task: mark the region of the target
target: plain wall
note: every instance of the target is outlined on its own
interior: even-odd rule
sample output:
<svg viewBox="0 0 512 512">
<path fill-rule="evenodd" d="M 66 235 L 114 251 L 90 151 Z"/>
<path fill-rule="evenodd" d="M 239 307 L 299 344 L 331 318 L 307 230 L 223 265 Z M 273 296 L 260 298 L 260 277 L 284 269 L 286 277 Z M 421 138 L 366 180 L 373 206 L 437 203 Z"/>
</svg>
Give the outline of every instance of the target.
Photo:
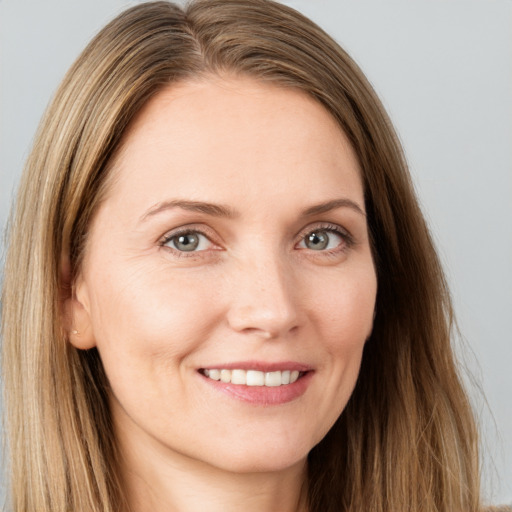
<svg viewBox="0 0 512 512">
<path fill-rule="evenodd" d="M 369 77 L 390 113 L 402 140 L 421 202 L 439 248 L 452 291 L 464 342 L 459 352 L 480 384 L 488 404 L 474 385 L 470 391 L 482 426 L 485 459 L 484 489 L 487 499 L 496 503 L 512 503 L 512 338 L 509 327 L 512 308 L 512 2 L 508 0 L 297 0 L 284 2 L 303 12 L 321 25 L 352 55 Z M 93 34 L 122 9 L 137 2 L 117 0 L 0 0 L 0 227 L 4 229 L 12 196 L 39 120 L 48 101 L 68 67 Z"/>
</svg>

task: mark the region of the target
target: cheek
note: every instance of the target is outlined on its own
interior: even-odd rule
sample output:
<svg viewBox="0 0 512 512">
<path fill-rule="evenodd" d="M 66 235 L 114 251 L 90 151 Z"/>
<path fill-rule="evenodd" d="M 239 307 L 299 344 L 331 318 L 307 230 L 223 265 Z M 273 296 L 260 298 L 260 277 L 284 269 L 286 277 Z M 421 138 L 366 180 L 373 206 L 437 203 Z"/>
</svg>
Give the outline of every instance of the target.
<svg viewBox="0 0 512 512">
<path fill-rule="evenodd" d="M 323 283 L 323 293 L 316 293 L 314 308 L 318 324 L 322 331 L 322 338 L 328 346 L 329 351 L 340 353 L 360 352 L 372 329 L 377 287 L 376 277 L 373 266 L 369 264 L 359 269 L 345 269 Z"/>
<path fill-rule="evenodd" d="M 372 329 L 377 285 L 373 264 L 349 271 L 340 272 L 338 276 L 325 283 L 324 289 L 325 293 L 317 295 L 316 315 L 316 324 L 324 353 L 323 368 L 327 370 L 326 378 L 328 382 L 325 397 L 326 409 L 333 423 L 341 413 L 349 399 L 358 378 L 363 350 Z"/>
<path fill-rule="evenodd" d="M 179 357 L 183 357 L 204 339 L 204 335 L 218 318 L 218 314 L 212 307 L 213 301 L 208 279 L 195 279 L 190 274 L 166 271 L 165 265 L 156 264 L 149 267 L 145 265 L 132 265 L 123 272 L 119 268 L 105 276 L 100 273 L 96 275 L 92 288 L 96 292 L 92 295 L 91 308 L 92 325 L 98 348 L 105 359 L 111 355 L 116 358 L 129 357 L 137 358 L 142 362 L 168 359 L 172 361 Z"/>
<path fill-rule="evenodd" d="M 343 269 L 335 272 L 323 282 L 322 291 L 311 295 L 310 314 L 317 334 L 315 351 L 323 353 L 318 366 L 322 389 L 320 397 L 316 400 L 311 414 L 319 418 L 320 426 L 315 432 L 316 437 L 311 440 L 313 445 L 321 440 L 342 413 L 354 389 L 358 378 L 363 350 L 366 341 L 371 332 L 377 285 L 373 265 L 367 265 L 358 269 Z"/>
</svg>

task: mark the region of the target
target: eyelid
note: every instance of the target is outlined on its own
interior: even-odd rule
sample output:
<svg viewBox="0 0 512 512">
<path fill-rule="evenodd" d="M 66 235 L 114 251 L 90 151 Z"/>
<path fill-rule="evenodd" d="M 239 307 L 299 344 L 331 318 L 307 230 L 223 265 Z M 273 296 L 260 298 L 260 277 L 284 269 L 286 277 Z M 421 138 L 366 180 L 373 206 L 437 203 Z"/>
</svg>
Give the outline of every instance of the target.
<svg viewBox="0 0 512 512">
<path fill-rule="evenodd" d="M 159 239 L 158 244 L 162 247 L 164 247 L 178 256 L 192 257 L 201 254 L 206 253 L 211 250 L 222 250 L 221 244 L 213 240 L 218 237 L 212 229 L 204 225 L 190 224 L 178 227 L 167 232 Z M 345 251 L 355 244 L 354 238 L 348 230 L 340 225 L 328 222 L 316 222 L 308 225 L 299 232 L 294 247 L 304 241 L 305 236 L 315 231 L 321 230 L 335 233 L 342 238 L 344 243 L 339 247 L 321 251 L 310 251 L 326 255 Z M 214 248 L 205 249 L 198 251 L 181 251 L 165 245 L 175 237 L 192 233 L 197 233 L 207 238 Z M 300 250 L 310 250 L 305 247 Z"/>
<path fill-rule="evenodd" d="M 200 227 L 196 224 L 191 224 L 178 227 L 167 232 L 159 238 L 158 244 L 181 256 L 191 256 L 206 252 L 208 249 L 197 251 L 191 251 L 188 253 L 185 251 L 181 251 L 165 245 L 175 237 L 183 235 L 196 233 L 205 237 L 216 248 L 208 250 L 219 250 L 219 243 L 212 240 L 215 236 L 213 234 L 213 230 L 205 226 Z"/>
<path fill-rule="evenodd" d="M 302 242 L 306 235 L 310 234 L 315 231 L 323 231 L 334 232 L 344 240 L 344 246 L 340 249 L 334 249 L 322 251 L 317 251 L 320 253 L 331 253 L 350 248 L 355 242 L 354 238 L 348 230 L 339 225 L 328 222 L 317 222 L 319 223 L 314 223 L 307 226 L 299 232 L 296 245 Z"/>
</svg>

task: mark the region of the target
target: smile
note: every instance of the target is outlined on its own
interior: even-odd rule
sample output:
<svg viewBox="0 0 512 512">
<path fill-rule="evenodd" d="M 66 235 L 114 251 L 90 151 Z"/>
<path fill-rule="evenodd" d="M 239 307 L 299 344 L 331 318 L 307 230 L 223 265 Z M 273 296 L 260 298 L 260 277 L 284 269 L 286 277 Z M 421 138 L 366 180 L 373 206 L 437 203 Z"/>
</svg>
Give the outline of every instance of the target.
<svg viewBox="0 0 512 512">
<path fill-rule="evenodd" d="M 236 385 L 253 386 L 277 387 L 292 384 L 306 373 L 296 370 L 289 370 L 264 372 L 256 370 L 230 369 L 201 369 L 200 373 L 206 377 L 213 380 Z"/>
</svg>

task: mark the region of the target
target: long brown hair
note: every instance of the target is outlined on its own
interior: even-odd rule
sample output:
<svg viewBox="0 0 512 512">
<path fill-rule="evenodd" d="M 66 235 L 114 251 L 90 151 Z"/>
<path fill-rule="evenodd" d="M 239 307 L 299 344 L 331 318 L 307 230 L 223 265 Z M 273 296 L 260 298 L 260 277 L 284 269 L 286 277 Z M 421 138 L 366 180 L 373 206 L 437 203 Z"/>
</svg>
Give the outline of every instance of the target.
<svg viewBox="0 0 512 512">
<path fill-rule="evenodd" d="M 310 453 L 308 463 L 308 491 L 310 512 L 375 511 L 476 512 L 479 508 L 479 476 L 476 429 L 467 397 L 461 385 L 451 348 L 452 308 L 443 273 L 413 190 L 402 151 L 387 115 L 364 75 L 350 57 L 321 29 L 293 9 L 267 0 L 198 0 L 183 9 L 165 1 L 142 4 L 123 12 L 97 35 L 70 69 L 41 123 L 22 181 L 11 225 L 3 291 L 3 365 L 13 510 L 17 512 L 70 511 L 116 512 L 125 507 L 116 472 L 115 444 L 106 397 L 107 382 L 96 350 L 78 351 L 69 345 L 62 322 L 63 274 L 77 275 L 86 242 L 89 223 L 106 190 L 109 165 L 129 124 L 141 107 L 164 86 L 196 76 L 234 74 L 304 91 L 327 108 L 351 142 L 361 164 L 369 228 L 378 277 L 378 292 L 374 330 L 366 345 L 357 386 L 344 412 L 326 437 Z"/>
</svg>

